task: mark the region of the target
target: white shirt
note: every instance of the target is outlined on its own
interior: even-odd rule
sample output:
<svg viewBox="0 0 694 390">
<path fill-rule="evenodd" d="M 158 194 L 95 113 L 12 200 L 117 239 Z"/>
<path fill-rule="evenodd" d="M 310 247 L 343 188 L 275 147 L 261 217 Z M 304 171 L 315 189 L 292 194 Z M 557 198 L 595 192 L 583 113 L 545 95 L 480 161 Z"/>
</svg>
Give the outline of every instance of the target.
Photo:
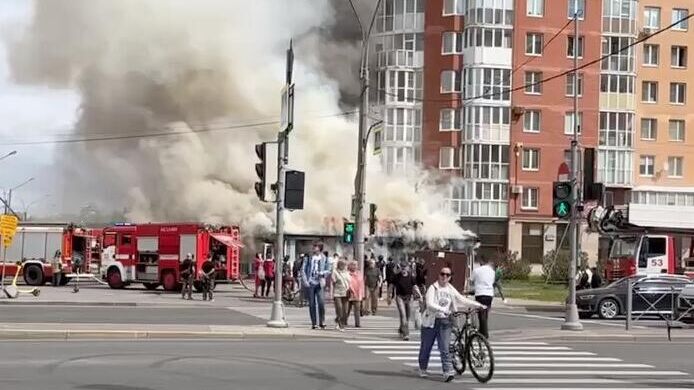
<svg viewBox="0 0 694 390">
<path fill-rule="evenodd" d="M 474 287 L 474 296 L 489 296 L 493 297 L 494 293 L 495 271 L 491 266 L 487 264 L 478 267 L 473 270 L 471 277 L 471 282 Z"/>
<path fill-rule="evenodd" d="M 425 299 L 426 307 L 422 321 L 422 326 L 428 328 L 434 327 L 435 318 L 446 318 L 452 313 L 463 308 L 483 306 L 477 302 L 462 296 L 451 284 L 447 284 L 445 287 L 441 287 L 438 282 L 434 282 L 427 290 Z"/>
</svg>

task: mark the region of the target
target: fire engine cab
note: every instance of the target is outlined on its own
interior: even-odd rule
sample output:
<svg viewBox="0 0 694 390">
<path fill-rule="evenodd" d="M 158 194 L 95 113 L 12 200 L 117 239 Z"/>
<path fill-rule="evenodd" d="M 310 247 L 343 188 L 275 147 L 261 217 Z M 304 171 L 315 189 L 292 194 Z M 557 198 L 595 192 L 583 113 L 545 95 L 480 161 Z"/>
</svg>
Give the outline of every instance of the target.
<svg viewBox="0 0 694 390">
<path fill-rule="evenodd" d="M 121 224 L 103 229 L 102 276 L 112 289 L 118 289 L 132 283 L 141 283 L 148 289 L 155 289 L 161 284 L 166 291 L 180 290 L 180 265 L 188 253 L 192 255 L 198 272 L 209 261 L 216 268 L 216 282 L 235 280 L 239 277 L 239 266 L 241 245 L 238 226 L 215 227 L 194 223 L 169 224 L 164 222 L 151 224 Z"/>
<path fill-rule="evenodd" d="M 56 271 L 62 273 L 61 286 L 69 283 L 69 274 L 78 271 L 74 266 L 79 266 L 79 273 L 88 273 L 92 269 L 99 267 L 100 255 L 100 250 L 97 230 L 88 229 L 65 223 L 30 223 L 24 222 L 19 225 L 12 244 L 7 250 L 5 276 L 14 276 L 16 272 L 16 263 L 21 262 L 23 267 L 23 278 L 26 284 L 34 286 L 44 285 Z M 59 259 L 60 270 L 54 270 L 54 265 L 58 264 Z"/>
<path fill-rule="evenodd" d="M 657 213 L 638 204 L 631 204 L 624 209 L 616 209 L 596 210 L 591 218 L 591 226 L 595 226 L 601 233 L 609 235 L 612 239 L 611 248 L 605 267 L 605 277 L 608 282 L 632 275 L 673 274 L 684 274 L 694 279 L 694 220 L 688 220 L 661 212 Z"/>
</svg>

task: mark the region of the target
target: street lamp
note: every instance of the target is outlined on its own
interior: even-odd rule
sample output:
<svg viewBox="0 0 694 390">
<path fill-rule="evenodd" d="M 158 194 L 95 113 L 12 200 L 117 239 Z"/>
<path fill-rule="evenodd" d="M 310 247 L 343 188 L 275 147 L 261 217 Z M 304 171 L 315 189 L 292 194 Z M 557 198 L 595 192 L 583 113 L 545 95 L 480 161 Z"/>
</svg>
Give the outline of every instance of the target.
<svg viewBox="0 0 694 390">
<path fill-rule="evenodd" d="M 6 158 L 10 157 L 17 154 L 17 151 L 15 150 L 12 151 L 6 154 L 1 157 L 0 156 L 0 160 L 2 160 Z"/>
<path fill-rule="evenodd" d="M 25 221 L 28 217 L 28 212 L 31 206 L 36 204 L 44 200 L 45 199 L 50 197 L 50 194 L 44 194 L 38 198 L 28 204 L 24 206 L 24 211 L 23 213 Z"/>
<path fill-rule="evenodd" d="M 366 156 L 366 150 L 368 142 L 368 135 L 366 125 L 368 104 L 369 86 L 368 59 L 368 44 L 373 26 L 382 0 L 378 0 L 372 15 L 368 30 L 364 31 L 361 21 L 352 1 L 348 0 L 353 11 L 361 32 L 362 37 L 362 41 L 360 65 L 360 85 L 361 99 L 360 103 L 359 116 L 358 151 L 357 162 L 357 170 L 355 180 L 355 223 L 354 256 L 359 265 L 359 269 L 364 270 L 365 235 L 364 222 L 365 188 Z"/>
</svg>

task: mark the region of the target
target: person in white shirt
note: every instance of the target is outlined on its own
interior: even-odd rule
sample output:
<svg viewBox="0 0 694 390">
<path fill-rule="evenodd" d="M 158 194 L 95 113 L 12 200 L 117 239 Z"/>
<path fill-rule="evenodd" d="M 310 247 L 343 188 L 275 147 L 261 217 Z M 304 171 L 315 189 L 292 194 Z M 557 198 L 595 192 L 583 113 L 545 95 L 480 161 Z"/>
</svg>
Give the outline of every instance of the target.
<svg viewBox="0 0 694 390">
<path fill-rule="evenodd" d="M 488 314 L 491 307 L 494 295 L 494 285 L 496 278 L 496 273 L 494 269 L 487 261 L 484 257 L 480 256 L 480 266 L 473 270 L 470 281 L 474 289 L 474 294 L 476 301 L 487 307 L 487 309 L 479 312 L 479 331 L 484 337 L 488 339 Z"/>
<path fill-rule="evenodd" d="M 482 304 L 462 296 L 449 282 L 452 274 L 450 268 L 444 266 L 441 270 L 437 281 L 429 287 L 426 293 L 426 307 L 423 314 L 421 329 L 421 341 L 419 353 L 419 377 L 426 377 L 429 362 L 434 341 L 436 341 L 439 349 L 445 382 L 453 381 L 455 375 L 450 357 L 449 350 L 451 335 L 451 323 L 450 316 L 453 312 L 470 307 L 485 308 Z"/>
</svg>

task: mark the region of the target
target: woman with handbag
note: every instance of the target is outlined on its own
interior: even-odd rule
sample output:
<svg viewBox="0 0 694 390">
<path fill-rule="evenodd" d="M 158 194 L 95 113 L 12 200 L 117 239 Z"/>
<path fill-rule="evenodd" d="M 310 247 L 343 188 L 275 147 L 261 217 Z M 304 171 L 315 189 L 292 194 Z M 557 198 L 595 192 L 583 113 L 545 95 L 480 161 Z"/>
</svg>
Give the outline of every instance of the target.
<svg viewBox="0 0 694 390">
<path fill-rule="evenodd" d="M 350 286 L 348 292 L 349 307 L 345 319 L 349 316 L 350 311 L 354 311 L 355 327 L 360 328 L 361 307 L 361 303 L 364 297 L 364 280 L 362 275 L 358 268 L 356 260 L 349 263 L 348 267 L 350 278 Z"/>
<path fill-rule="evenodd" d="M 346 262 L 343 258 L 336 262 L 336 267 L 332 273 L 333 291 L 333 297 L 336 315 L 336 329 L 343 332 L 347 322 L 347 307 L 349 304 L 348 292 L 350 287 L 350 282 L 351 278 L 349 273 L 346 268 Z"/>
</svg>

